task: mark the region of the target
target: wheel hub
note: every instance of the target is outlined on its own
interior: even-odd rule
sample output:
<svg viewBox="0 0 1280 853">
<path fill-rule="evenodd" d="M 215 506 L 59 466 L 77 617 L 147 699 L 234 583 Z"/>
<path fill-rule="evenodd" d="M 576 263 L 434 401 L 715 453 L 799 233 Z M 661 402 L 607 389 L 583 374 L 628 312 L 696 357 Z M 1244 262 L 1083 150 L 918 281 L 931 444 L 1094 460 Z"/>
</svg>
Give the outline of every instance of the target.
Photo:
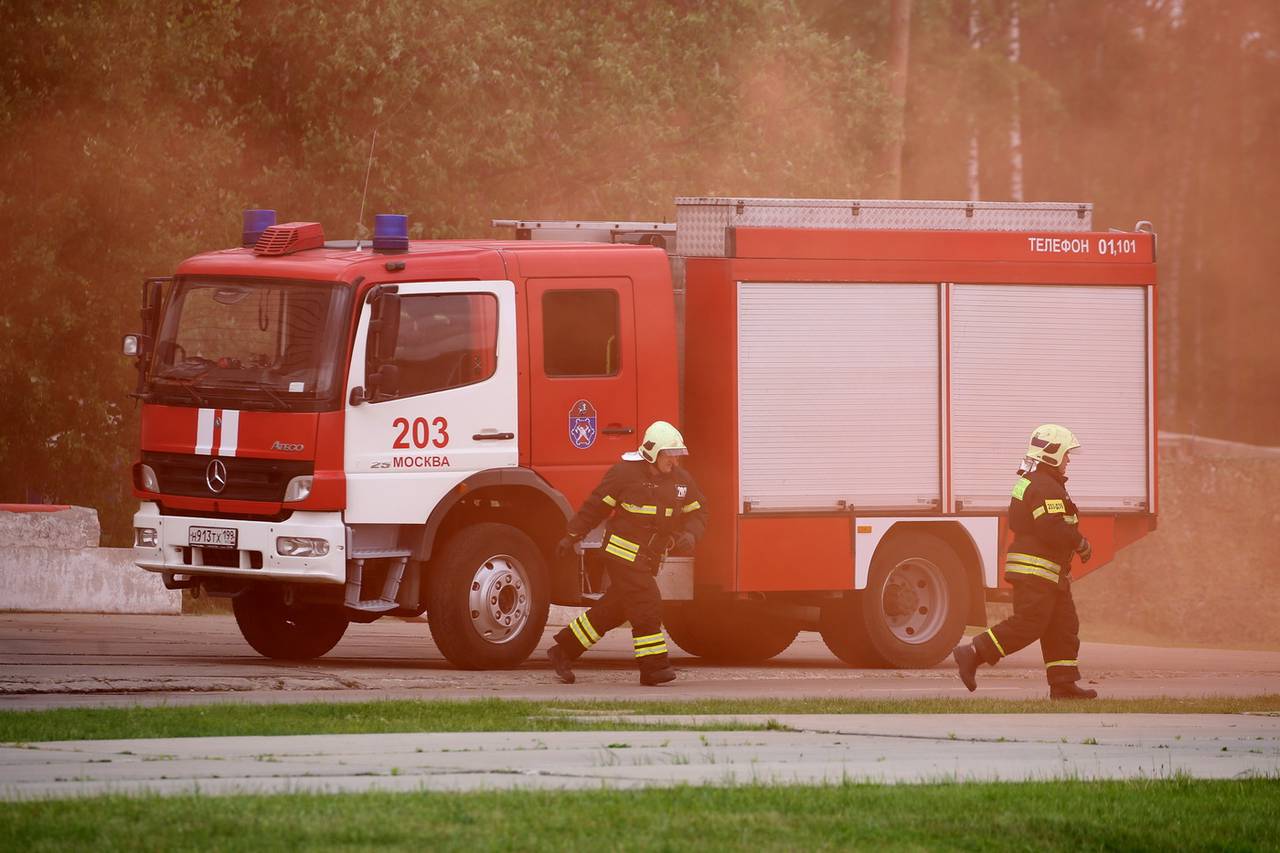
<svg viewBox="0 0 1280 853">
<path fill-rule="evenodd" d="M 469 602 L 470 619 L 477 633 L 488 642 L 499 644 L 504 643 L 519 635 L 529 620 L 528 581 L 524 567 L 513 556 L 498 555 L 488 559 L 477 568 L 470 585 Z"/>
<path fill-rule="evenodd" d="M 943 626 L 949 606 L 949 589 L 941 569 L 933 563 L 922 558 L 911 558 L 898 564 L 887 576 L 882 594 L 882 607 L 888 628 L 902 642 L 910 644 L 925 643 L 932 639 Z"/>
</svg>

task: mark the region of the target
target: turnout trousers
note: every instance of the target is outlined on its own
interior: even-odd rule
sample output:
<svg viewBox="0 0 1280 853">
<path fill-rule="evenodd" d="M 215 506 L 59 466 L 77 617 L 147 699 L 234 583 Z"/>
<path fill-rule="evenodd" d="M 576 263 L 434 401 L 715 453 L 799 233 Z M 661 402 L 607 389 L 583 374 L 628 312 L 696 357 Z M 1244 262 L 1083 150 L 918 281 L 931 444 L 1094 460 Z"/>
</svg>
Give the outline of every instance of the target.
<svg viewBox="0 0 1280 853">
<path fill-rule="evenodd" d="M 609 631 L 628 621 L 632 627 L 634 653 L 641 673 L 668 667 L 668 647 L 661 629 L 662 600 L 655 576 L 643 565 L 623 561 L 610 556 L 605 557 L 610 583 L 602 598 L 588 610 L 576 617 L 563 629 L 555 635 L 554 640 L 571 660 L 576 659 L 597 642 Z"/>
<path fill-rule="evenodd" d="M 1009 575 L 1013 590 L 1013 615 L 975 637 L 972 643 L 983 661 L 990 665 L 1038 640 L 1041 645 L 1049 685 L 1072 683 L 1080 679 L 1077 656 L 1079 649 L 1079 621 L 1071 592 L 1069 575 L 1060 576 L 1057 583 L 1040 577 L 1025 575 Z"/>
</svg>

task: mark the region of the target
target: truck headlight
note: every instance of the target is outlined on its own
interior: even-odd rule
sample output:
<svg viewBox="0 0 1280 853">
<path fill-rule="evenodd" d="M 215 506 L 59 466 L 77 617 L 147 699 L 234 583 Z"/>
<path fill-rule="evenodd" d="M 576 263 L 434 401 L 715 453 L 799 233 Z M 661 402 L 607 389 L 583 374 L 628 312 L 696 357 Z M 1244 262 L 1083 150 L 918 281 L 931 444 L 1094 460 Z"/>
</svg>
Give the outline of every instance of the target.
<svg viewBox="0 0 1280 853">
<path fill-rule="evenodd" d="M 295 477 L 288 482 L 283 499 L 284 502 L 296 502 L 304 500 L 310 496 L 312 490 L 314 478 L 310 475 Z"/>
<path fill-rule="evenodd" d="M 282 556 L 311 557 L 323 557 L 329 552 L 329 543 L 325 539 L 304 537 L 278 537 L 276 541 L 277 553 Z"/>
<path fill-rule="evenodd" d="M 144 547 L 153 548 L 158 545 L 158 533 L 156 529 L 152 528 L 134 528 L 135 537 L 134 544 L 137 547 Z"/>
<path fill-rule="evenodd" d="M 136 482 L 138 486 L 142 491 L 155 492 L 159 492 L 160 489 L 157 476 L 154 470 L 150 465 L 139 463 L 136 469 Z"/>
</svg>

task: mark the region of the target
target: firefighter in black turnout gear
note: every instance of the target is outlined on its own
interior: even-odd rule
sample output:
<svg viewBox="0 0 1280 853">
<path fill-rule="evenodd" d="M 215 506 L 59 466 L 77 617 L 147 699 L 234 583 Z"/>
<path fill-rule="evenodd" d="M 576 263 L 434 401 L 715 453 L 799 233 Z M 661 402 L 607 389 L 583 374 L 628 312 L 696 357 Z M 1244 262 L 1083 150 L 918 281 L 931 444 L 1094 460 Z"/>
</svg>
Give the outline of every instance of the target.
<svg viewBox="0 0 1280 853">
<path fill-rule="evenodd" d="M 976 671 L 981 662 L 990 665 L 1039 639 L 1052 699 L 1094 699 L 1097 691 L 1078 687 L 1079 622 L 1070 588 L 1071 559 L 1077 552 L 1087 564 L 1093 551 L 1087 539 L 1079 532 L 1077 510 L 1065 487 L 1069 453 L 1080 445 L 1070 430 L 1055 424 L 1044 424 L 1034 431 L 1009 504 L 1009 527 L 1015 536 L 1006 556 L 1005 575 L 1013 587 L 1013 616 L 976 636 L 971 644 L 958 647 L 952 652 L 961 679 L 970 692 L 976 689 Z"/>
<path fill-rule="evenodd" d="M 629 620 L 642 685 L 659 685 L 675 679 L 676 673 L 669 663 L 667 642 L 661 628 L 661 595 L 655 578 L 666 554 L 690 555 L 707 522 L 704 499 L 692 476 L 680 466 L 680 458 L 688 454 L 680 432 L 671 424 L 658 420 L 647 429 L 638 452 L 623 454 L 567 525 L 567 534 L 557 546 L 557 557 L 566 558 L 573 554 L 575 543 L 608 517 L 603 547 L 610 584 L 601 599 L 557 634 L 547 654 L 561 682 L 574 683 L 571 663 L 611 630 Z"/>
</svg>

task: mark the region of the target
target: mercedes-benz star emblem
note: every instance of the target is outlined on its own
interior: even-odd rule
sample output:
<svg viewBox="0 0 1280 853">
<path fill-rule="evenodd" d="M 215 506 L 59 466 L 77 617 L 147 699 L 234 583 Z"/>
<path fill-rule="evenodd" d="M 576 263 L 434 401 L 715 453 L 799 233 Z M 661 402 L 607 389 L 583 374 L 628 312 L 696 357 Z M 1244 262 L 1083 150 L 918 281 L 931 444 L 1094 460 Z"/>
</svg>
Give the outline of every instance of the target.
<svg viewBox="0 0 1280 853">
<path fill-rule="evenodd" d="M 206 468 L 206 482 L 210 491 L 216 494 L 221 493 L 227 484 L 227 470 L 224 462 L 219 459 L 213 459 Z"/>
</svg>

